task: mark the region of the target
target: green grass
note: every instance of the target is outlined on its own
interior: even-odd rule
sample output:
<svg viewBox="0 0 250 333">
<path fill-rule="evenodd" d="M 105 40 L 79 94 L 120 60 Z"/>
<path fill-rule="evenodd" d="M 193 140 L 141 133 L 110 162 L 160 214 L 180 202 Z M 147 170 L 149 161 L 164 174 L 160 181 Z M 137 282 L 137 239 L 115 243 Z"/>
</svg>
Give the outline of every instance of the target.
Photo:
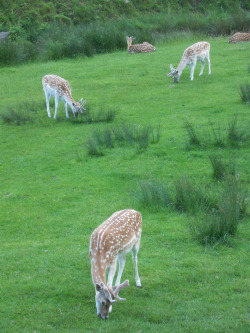
<svg viewBox="0 0 250 333">
<path fill-rule="evenodd" d="M 228 126 L 237 112 L 237 127 L 246 133 L 249 128 L 249 105 L 241 101 L 238 86 L 248 78 L 247 67 L 250 47 L 249 43 L 229 45 L 226 38 L 209 38 L 202 36 L 169 41 L 156 45 L 157 51 L 151 54 L 130 54 L 119 52 L 89 58 L 32 64 L 0 69 L 0 114 L 20 106 L 22 114 L 26 111 L 31 120 L 20 124 L 0 121 L 1 146 L 0 233 L 0 332 L 116 332 L 118 326 L 120 332 L 246 333 L 248 329 L 249 274 L 248 243 L 249 238 L 248 215 L 241 221 L 231 243 L 225 246 L 220 244 L 212 249 L 202 246 L 192 236 L 189 229 L 190 216 L 180 212 L 163 209 L 147 210 L 140 206 L 134 195 L 139 183 L 146 183 L 156 179 L 174 189 L 174 184 L 183 177 L 203 189 L 207 187 L 215 199 L 223 185 L 213 180 L 210 156 L 215 154 L 224 161 L 235 160 L 242 188 L 249 186 L 249 137 L 236 146 L 226 144 L 223 148 L 212 144 L 202 150 L 198 145 L 185 150 L 188 135 L 184 125 L 187 120 L 199 128 L 199 133 L 205 133 L 212 123 L 226 135 Z M 129 279 L 131 286 L 122 292 L 127 301 L 115 304 L 109 320 L 105 322 L 96 316 L 93 285 L 91 279 L 88 251 L 90 235 L 94 229 L 114 212 L 125 207 L 141 210 L 143 218 L 143 230 L 139 260 L 139 269 L 143 289 L 137 289 L 135 285 L 133 264 L 129 254 L 122 280 Z M 116 110 L 112 123 L 80 121 L 66 119 L 63 103 L 59 103 L 58 120 L 48 119 L 41 81 L 43 75 L 49 73 L 60 75 L 71 83 L 73 99 L 86 98 L 90 116 L 100 110 Z M 118 128 L 124 123 L 156 128 L 160 125 L 160 139 L 139 154 L 128 146 L 119 146 L 114 149 L 106 148 L 103 157 L 88 156 L 85 143 L 94 131 L 103 131 L 109 126 Z M 211 44 L 211 77 L 206 64 L 203 77 L 198 76 L 200 66 L 198 62 L 193 83 L 189 79 L 189 70 L 185 69 L 177 86 L 166 75 L 170 64 L 177 65 L 185 48 L 198 40 L 208 40 Z"/>
</svg>

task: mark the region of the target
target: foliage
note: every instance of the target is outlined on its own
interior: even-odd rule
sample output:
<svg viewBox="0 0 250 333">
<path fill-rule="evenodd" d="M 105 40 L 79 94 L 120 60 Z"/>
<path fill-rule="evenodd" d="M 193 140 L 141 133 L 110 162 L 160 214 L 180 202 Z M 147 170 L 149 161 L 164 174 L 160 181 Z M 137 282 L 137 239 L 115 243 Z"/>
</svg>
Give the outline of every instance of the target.
<svg viewBox="0 0 250 333">
<path fill-rule="evenodd" d="M 108 5 L 99 5 L 93 8 L 93 14 L 97 15 L 98 20 L 93 23 L 93 19 L 81 20 L 67 16 L 71 11 L 63 12 L 70 3 L 66 2 L 63 6 L 58 6 L 57 1 L 54 5 L 57 14 L 51 9 L 53 19 L 48 19 L 47 15 L 50 11 L 44 10 L 44 6 L 39 7 L 45 17 L 44 21 L 42 16 L 38 14 L 39 10 L 35 11 L 21 11 L 21 16 L 25 14 L 25 21 L 20 24 L 20 19 L 10 23 L 6 29 L 10 30 L 10 39 L 13 43 L 12 48 L 14 52 L 9 52 L 10 62 L 4 55 L 5 49 L 8 45 L 0 43 L 0 66 L 16 64 L 34 59 L 51 60 L 57 60 L 63 58 L 74 58 L 84 56 L 90 57 L 95 54 L 112 52 L 121 49 L 125 50 L 126 46 L 126 35 L 134 35 L 139 43 L 145 41 L 152 43 L 156 43 L 163 40 L 178 38 L 180 33 L 204 34 L 211 35 L 231 34 L 236 31 L 247 31 L 249 24 L 249 13 L 240 9 L 226 12 L 217 9 L 209 10 L 204 13 L 203 11 L 171 11 L 169 5 L 166 8 L 164 4 L 158 5 L 165 7 L 165 12 L 158 12 L 158 7 L 148 3 L 147 5 L 138 7 L 138 13 L 133 11 L 129 20 L 122 15 L 111 15 L 112 19 L 103 19 L 102 14 L 103 7 L 110 7 L 112 1 L 108 1 Z M 123 0 L 116 0 L 117 2 L 122 1 L 122 7 L 128 7 L 136 5 L 132 1 L 126 6 Z M 144 13 L 148 5 L 156 10 L 151 11 Z M 80 5 L 84 10 L 91 5 L 85 3 Z M 114 5 L 111 9 L 119 11 Z M 13 14 L 19 9 L 15 8 Z M 45 7 L 52 5 L 47 3 Z M 40 18 L 43 22 L 37 22 Z"/>
<path fill-rule="evenodd" d="M 194 238 L 198 240 L 202 245 L 213 245 L 217 244 L 221 242 L 224 243 L 229 241 L 231 236 L 235 236 L 242 216 L 246 213 L 246 208 L 245 204 L 246 196 L 241 187 L 239 180 L 235 177 L 228 177 L 225 184 L 224 188 L 219 198 L 218 209 L 213 212 L 201 217 L 194 222 L 190 223 L 190 229 Z"/>
</svg>

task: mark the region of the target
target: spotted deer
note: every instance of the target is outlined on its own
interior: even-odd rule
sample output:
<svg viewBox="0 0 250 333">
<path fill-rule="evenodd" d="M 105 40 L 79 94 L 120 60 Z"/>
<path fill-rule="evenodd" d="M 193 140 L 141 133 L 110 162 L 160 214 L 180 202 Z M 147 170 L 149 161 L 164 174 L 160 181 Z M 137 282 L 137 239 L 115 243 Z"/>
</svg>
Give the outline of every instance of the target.
<svg viewBox="0 0 250 333">
<path fill-rule="evenodd" d="M 194 70 L 196 66 L 197 61 L 201 61 L 202 66 L 201 64 L 200 77 L 203 73 L 203 72 L 205 64 L 205 60 L 207 60 L 209 68 L 209 75 L 211 74 L 210 55 L 210 44 L 207 42 L 199 42 L 192 45 L 185 50 L 182 57 L 177 69 L 173 69 L 172 63 L 170 66 L 170 70 L 171 70 L 169 74 L 166 75 L 169 77 L 173 77 L 175 83 L 179 82 L 180 77 L 184 68 L 188 65 L 190 69 L 190 79 L 193 80 L 194 74 Z"/>
<path fill-rule="evenodd" d="M 142 218 L 140 213 L 131 209 L 127 209 L 116 212 L 112 215 L 97 228 L 92 234 L 90 239 L 89 254 L 91 262 L 91 268 L 92 280 L 95 287 L 95 296 L 97 315 L 103 319 L 107 319 L 112 309 L 112 304 L 116 302 L 115 298 L 121 301 L 126 301 L 126 298 L 120 298 L 118 294 L 121 289 L 129 286 L 129 281 L 127 280 L 121 284 L 120 282 L 126 260 L 126 254 L 131 251 L 135 270 L 135 279 L 137 287 L 141 287 L 141 284 L 137 264 L 137 254 L 139 250 L 142 228 Z M 119 261 L 119 268 L 116 280 L 115 286 L 113 286 L 113 280 L 115 275 L 117 260 Z M 106 272 L 108 269 L 108 280 L 106 284 Z"/>
<path fill-rule="evenodd" d="M 127 41 L 128 49 L 127 47 L 128 53 L 146 53 L 153 52 L 157 49 L 155 47 L 147 42 L 143 42 L 142 44 L 136 44 L 132 45 L 132 41 L 137 37 L 130 36 L 132 37 L 128 37 L 128 36 L 126 37 Z"/>
<path fill-rule="evenodd" d="M 85 110 L 84 105 L 87 101 L 85 99 L 82 103 L 83 97 L 78 103 L 73 99 L 71 95 L 71 88 L 69 82 L 62 78 L 56 75 L 45 75 L 42 79 L 43 89 L 45 94 L 46 100 L 47 109 L 48 117 L 51 117 L 49 106 L 49 102 L 51 97 L 55 97 L 55 108 L 54 119 L 56 119 L 57 110 L 58 106 L 59 99 L 63 101 L 65 107 L 66 117 L 69 118 L 68 110 L 67 105 L 69 105 L 73 113 L 76 118 L 78 117 L 78 112 L 83 113 L 82 109 Z"/>
<path fill-rule="evenodd" d="M 245 33 L 237 32 L 228 39 L 228 42 L 231 43 L 245 42 L 249 42 L 250 40 L 250 33 Z"/>
</svg>

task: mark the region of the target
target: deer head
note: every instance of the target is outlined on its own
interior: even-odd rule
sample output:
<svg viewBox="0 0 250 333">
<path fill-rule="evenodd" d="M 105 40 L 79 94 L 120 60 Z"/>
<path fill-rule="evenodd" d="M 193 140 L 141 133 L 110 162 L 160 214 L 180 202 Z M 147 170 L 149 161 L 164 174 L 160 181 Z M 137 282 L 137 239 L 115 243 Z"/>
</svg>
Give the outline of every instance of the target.
<svg viewBox="0 0 250 333">
<path fill-rule="evenodd" d="M 136 39 L 137 38 L 132 36 L 130 37 L 126 36 L 128 48 L 132 45 L 132 41 Z"/>
<path fill-rule="evenodd" d="M 118 294 L 120 290 L 124 288 L 129 286 L 129 281 L 127 280 L 124 282 L 116 287 L 116 286 L 112 288 L 112 291 L 106 286 L 102 282 L 98 284 L 97 282 L 96 287 L 96 294 L 95 299 L 96 303 L 97 315 L 103 319 L 108 319 L 109 315 L 109 311 L 110 313 L 112 309 L 112 304 L 116 302 L 115 298 L 118 300 L 122 301 L 126 301 L 126 299 L 124 298 L 120 298 Z"/>
<path fill-rule="evenodd" d="M 81 101 L 84 99 L 82 98 L 81 98 L 78 103 L 76 103 L 72 102 L 72 111 L 75 117 L 77 118 L 80 111 L 81 114 L 83 114 L 83 111 L 81 110 L 87 110 L 84 107 L 84 106 L 86 102 L 86 100 L 82 101 L 84 102 Z M 80 103 L 82 102 L 82 104 Z"/>
<path fill-rule="evenodd" d="M 179 70 L 174 69 L 172 65 L 171 63 L 170 68 L 170 73 L 166 75 L 169 77 L 173 77 L 174 83 L 178 83 L 179 81 L 179 76 L 180 78 L 178 71 Z"/>
</svg>

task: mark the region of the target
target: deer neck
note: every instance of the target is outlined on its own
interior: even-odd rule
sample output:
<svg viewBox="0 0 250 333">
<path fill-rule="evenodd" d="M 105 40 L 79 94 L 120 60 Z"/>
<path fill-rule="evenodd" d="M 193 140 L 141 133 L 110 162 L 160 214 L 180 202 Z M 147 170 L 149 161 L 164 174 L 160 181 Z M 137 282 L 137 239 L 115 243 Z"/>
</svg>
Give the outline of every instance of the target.
<svg viewBox="0 0 250 333">
<path fill-rule="evenodd" d="M 183 56 L 177 68 L 177 70 L 180 77 L 182 73 L 182 72 L 187 65 L 188 61 L 186 57 Z"/>
<path fill-rule="evenodd" d="M 70 106 L 72 110 L 76 107 L 75 106 L 77 106 L 78 104 L 72 97 L 69 93 L 65 95 L 64 98 L 65 102 Z M 74 107 L 73 104 L 75 105 Z"/>
<path fill-rule="evenodd" d="M 92 257 L 91 260 L 91 268 L 92 280 L 94 285 L 102 283 L 108 288 L 106 282 L 106 273 L 107 265 L 102 258 L 98 257 Z"/>
</svg>

